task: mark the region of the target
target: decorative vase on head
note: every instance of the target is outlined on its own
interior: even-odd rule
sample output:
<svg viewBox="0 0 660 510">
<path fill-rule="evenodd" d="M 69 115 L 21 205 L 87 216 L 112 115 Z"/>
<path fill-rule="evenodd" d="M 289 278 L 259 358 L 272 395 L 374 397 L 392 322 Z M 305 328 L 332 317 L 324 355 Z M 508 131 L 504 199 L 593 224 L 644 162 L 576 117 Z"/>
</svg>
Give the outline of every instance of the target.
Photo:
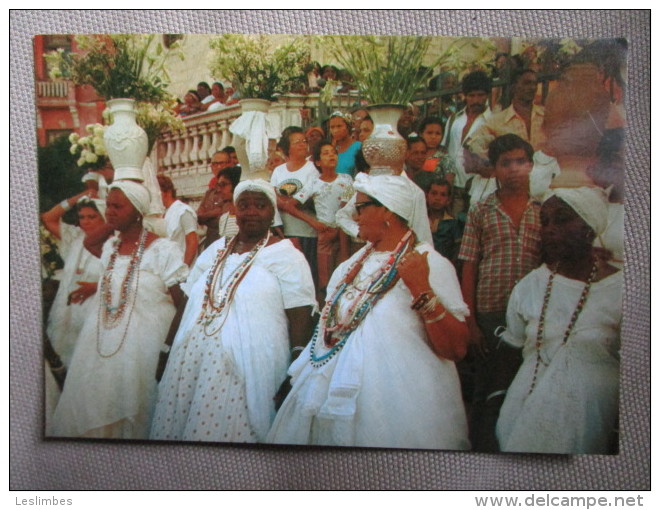
<svg viewBox="0 0 660 510">
<path fill-rule="evenodd" d="M 136 123 L 136 112 L 133 99 L 122 99 L 107 100 L 107 105 L 113 116 L 113 123 L 105 130 L 104 139 L 105 147 L 115 172 L 114 180 L 130 179 L 144 181 L 142 169 L 147 155 L 148 145 L 147 133 Z"/>
<path fill-rule="evenodd" d="M 398 133 L 397 126 L 399 119 L 404 111 L 405 107 L 401 105 L 387 104 L 366 106 L 374 125 L 374 129 L 370 136 L 362 143 L 362 149 L 365 159 L 370 166 L 369 175 L 399 174 L 403 169 L 407 147 L 405 139 Z"/>
</svg>

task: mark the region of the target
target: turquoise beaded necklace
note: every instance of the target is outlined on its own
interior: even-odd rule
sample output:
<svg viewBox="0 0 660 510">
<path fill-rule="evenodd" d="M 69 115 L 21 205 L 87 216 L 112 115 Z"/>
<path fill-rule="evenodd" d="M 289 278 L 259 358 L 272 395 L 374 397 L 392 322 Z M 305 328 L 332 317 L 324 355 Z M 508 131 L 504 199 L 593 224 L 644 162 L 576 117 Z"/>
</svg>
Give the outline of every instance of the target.
<svg viewBox="0 0 660 510">
<path fill-rule="evenodd" d="M 364 253 L 349 269 L 344 278 L 331 297 L 327 300 L 321 313 L 321 317 L 313 336 L 310 351 L 310 362 L 315 367 L 323 366 L 339 353 L 346 343 L 350 335 L 360 324 L 366 315 L 375 305 L 396 283 L 398 279 L 397 265 L 400 260 L 416 243 L 413 233 L 410 229 L 401 239 L 394 250 L 365 287 L 361 289 L 354 283 L 366 259 L 375 251 L 372 244 L 367 245 Z M 341 297 L 349 298 L 352 302 L 348 310 L 348 320 L 338 322 L 338 307 Z M 317 353 L 318 338 L 323 338 L 324 346 L 330 349 L 322 355 Z M 346 291 L 350 287 L 355 288 L 355 294 Z"/>
</svg>

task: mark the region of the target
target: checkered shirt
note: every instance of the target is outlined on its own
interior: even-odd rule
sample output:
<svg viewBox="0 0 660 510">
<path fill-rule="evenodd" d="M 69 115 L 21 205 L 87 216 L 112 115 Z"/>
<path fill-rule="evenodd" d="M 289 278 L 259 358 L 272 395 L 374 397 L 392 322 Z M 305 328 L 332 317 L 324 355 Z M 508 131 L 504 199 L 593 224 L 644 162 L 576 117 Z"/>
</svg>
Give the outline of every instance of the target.
<svg viewBox="0 0 660 510">
<path fill-rule="evenodd" d="M 524 212 L 517 232 L 508 214 L 504 210 L 497 196 L 495 192 L 483 201 L 470 208 L 458 259 L 478 263 L 476 302 L 476 311 L 482 313 L 506 311 L 509 297 L 514 286 L 526 274 L 540 265 L 540 203 L 530 200 Z"/>
</svg>

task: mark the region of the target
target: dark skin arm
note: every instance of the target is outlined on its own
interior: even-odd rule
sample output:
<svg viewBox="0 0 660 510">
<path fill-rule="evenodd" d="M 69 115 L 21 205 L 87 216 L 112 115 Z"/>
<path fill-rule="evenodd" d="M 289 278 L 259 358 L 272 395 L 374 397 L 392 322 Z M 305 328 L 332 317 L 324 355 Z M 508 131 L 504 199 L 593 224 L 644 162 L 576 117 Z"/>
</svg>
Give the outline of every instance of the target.
<svg viewBox="0 0 660 510">
<path fill-rule="evenodd" d="M 483 333 L 478 326 L 476 320 L 476 292 L 478 272 L 478 266 L 477 262 L 463 261 L 461 284 L 461 288 L 464 299 L 470 311 L 470 315 L 466 320 L 469 331 L 469 343 L 477 348 L 478 352 L 482 353 L 484 342 L 484 337 Z"/>
<path fill-rule="evenodd" d="M 423 319 L 427 337 L 432 348 L 439 357 L 452 361 L 460 361 L 467 352 L 468 329 L 465 323 L 457 319 L 445 309 L 442 304 L 437 304 L 435 308 L 430 315 L 433 318 L 439 317 L 444 313 L 444 317 L 440 320 L 433 322 L 428 322 Z M 410 291 L 414 299 L 424 293 L 434 294 L 429 282 L 428 252 L 422 253 L 414 251 L 407 255 L 399 264 L 397 269 L 401 278 Z"/>
<path fill-rule="evenodd" d="M 307 344 L 312 333 L 312 318 L 311 314 L 312 310 L 312 306 L 304 306 L 285 310 L 289 324 L 289 335 L 291 348 L 298 347 L 303 347 Z M 273 398 L 275 402 L 275 409 L 278 410 L 291 389 L 290 376 L 287 376 Z M 300 348 L 290 354 L 293 362 L 301 353 Z"/>
<path fill-rule="evenodd" d="M 171 347 L 179 327 L 181 319 L 186 307 L 188 299 L 178 285 L 168 288 L 176 307 L 176 312 L 171 324 L 164 344 Z M 166 366 L 169 355 L 169 352 L 165 352 L 161 351 L 159 357 L 156 373 L 156 380 L 160 382 Z"/>
<path fill-rule="evenodd" d="M 59 203 L 48 211 L 41 215 L 41 219 L 44 226 L 47 230 L 57 238 L 61 240 L 60 229 L 60 220 L 66 211 Z M 84 191 L 67 199 L 69 207 L 73 207 L 79 199 L 85 196 L 91 196 L 91 192 L 88 190 Z"/>
</svg>

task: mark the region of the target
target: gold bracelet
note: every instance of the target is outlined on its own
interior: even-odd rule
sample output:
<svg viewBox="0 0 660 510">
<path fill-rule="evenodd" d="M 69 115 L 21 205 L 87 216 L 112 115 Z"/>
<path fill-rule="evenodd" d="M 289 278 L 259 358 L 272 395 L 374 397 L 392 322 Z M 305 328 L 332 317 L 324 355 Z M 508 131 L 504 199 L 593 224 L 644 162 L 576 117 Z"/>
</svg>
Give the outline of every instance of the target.
<svg viewBox="0 0 660 510">
<path fill-rule="evenodd" d="M 438 317 L 428 319 L 424 319 L 424 322 L 427 324 L 438 322 L 444 319 L 447 313 L 447 312 L 446 308 L 442 313 L 437 316 Z"/>
</svg>

